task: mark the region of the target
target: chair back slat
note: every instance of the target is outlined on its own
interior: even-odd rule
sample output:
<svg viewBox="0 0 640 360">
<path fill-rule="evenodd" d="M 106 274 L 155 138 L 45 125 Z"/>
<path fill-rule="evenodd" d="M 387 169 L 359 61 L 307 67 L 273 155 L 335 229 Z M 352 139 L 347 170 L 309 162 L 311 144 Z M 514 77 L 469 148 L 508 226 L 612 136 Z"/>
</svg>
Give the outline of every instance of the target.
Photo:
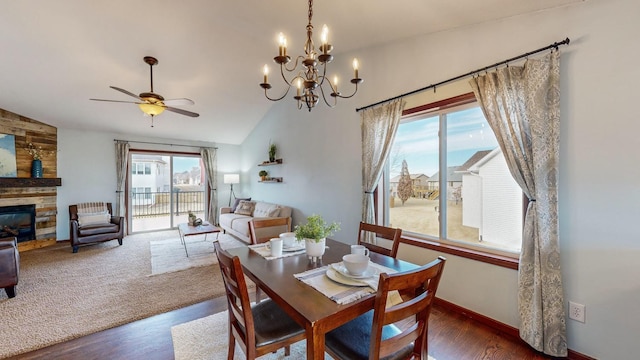
<svg viewBox="0 0 640 360">
<path fill-rule="evenodd" d="M 214 245 L 225 287 L 227 295 L 229 322 L 231 327 L 237 334 L 241 344 L 244 349 L 255 349 L 255 344 L 254 321 L 246 283 L 243 271 L 238 257 L 233 257 L 221 248 L 220 244 L 216 241 Z"/>
<path fill-rule="evenodd" d="M 439 258 L 419 268 L 405 272 L 393 274 L 381 273 L 375 301 L 370 348 L 370 358 L 375 359 L 383 358 L 398 351 L 413 342 L 413 356 L 418 359 L 427 359 L 428 348 L 427 344 L 428 322 L 432 305 L 444 267 L 446 259 L 440 256 Z M 390 324 L 395 324 L 403 321 L 406 325 L 401 327 L 402 331 L 395 336 L 382 340 L 383 327 Z M 403 302 L 397 305 L 387 306 L 388 294 L 392 291 L 397 291 L 403 294 Z"/>
<path fill-rule="evenodd" d="M 397 254 L 402 230 L 398 228 L 392 228 L 379 225 L 371 224 L 360 222 L 358 237 L 358 244 L 365 246 L 371 251 L 393 257 L 395 258 Z M 391 241 L 391 247 L 387 248 L 375 243 L 376 239 L 385 239 Z"/>
</svg>

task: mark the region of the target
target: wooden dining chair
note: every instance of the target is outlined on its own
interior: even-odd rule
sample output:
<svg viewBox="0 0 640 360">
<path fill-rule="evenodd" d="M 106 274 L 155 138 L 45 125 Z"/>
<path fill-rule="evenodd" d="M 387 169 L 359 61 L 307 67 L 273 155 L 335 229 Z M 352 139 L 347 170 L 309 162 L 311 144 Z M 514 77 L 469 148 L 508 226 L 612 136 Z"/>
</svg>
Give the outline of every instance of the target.
<svg viewBox="0 0 640 360">
<path fill-rule="evenodd" d="M 400 228 L 392 228 L 378 225 L 360 222 L 358 237 L 358 244 L 362 245 L 368 248 L 370 251 L 382 254 L 395 258 L 397 254 L 402 231 Z M 391 247 L 389 248 L 378 245 L 369 241 L 368 234 L 372 234 L 371 238 L 375 239 L 378 238 L 386 239 L 391 241 Z"/>
<path fill-rule="evenodd" d="M 278 218 L 255 218 L 249 222 L 249 236 L 252 244 L 258 244 L 267 242 L 272 238 L 279 237 L 279 234 L 291 231 L 291 217 L 282 217 Z M 259 287 L 256 286 L 255 296 L 256 300 L 256 303 L 261 301 L 262 293 Z"/>
<path fill-rule="evenodd" d="M 255 218 L 249 222 L 249 232 L 251 244 L 257 244 L 267 242 L 272 238 L 280 236 L 279 234 L 291 231 L 291 218 L 280 217 L 278 218 Z"/>
<path fill-rule="evenodd" d="M 399 359 L 428 359 L 428 322 L 433 300 L 444 268 L 445 257 L 439 258 L 419 268 L 406 272 L 391 274 L 381 273 L 375 301 L 374 309 L 326 334 L 325 339 L 326 352 L 335 359 L 378 359 L 382 358 Z M 395 305 L 388 304 L 388 294 L 393 291 L 397 291 L 403 294 L 403 302 Z"/>
<path fill-rule="evenodd" d="M 251 307 L 244 274 L 238 256 L 233 257 L 221 248 L 218 242 L 214 242 L 216 252 L 225 287 L 228 306 L 229 321 L 228 326 L 229 337 L 228 350 L 228 359 L 233 359 L 236 341 L 238 341 L 246 356 L 247 360 L 251 360 L 268 353 L 275 352 L 279 349 L 284 347 L 286 356 L 290 355 L 290 345 L 305 339 L 305 331 L 273 301 L 267 299 Z"/>
</svg>

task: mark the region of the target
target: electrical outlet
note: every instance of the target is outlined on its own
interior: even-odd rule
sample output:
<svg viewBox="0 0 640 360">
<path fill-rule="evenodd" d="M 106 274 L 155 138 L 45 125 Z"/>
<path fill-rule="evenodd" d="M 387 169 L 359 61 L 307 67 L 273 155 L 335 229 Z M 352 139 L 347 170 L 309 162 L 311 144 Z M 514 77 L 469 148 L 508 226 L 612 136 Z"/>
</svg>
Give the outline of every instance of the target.
<svg viewBox="0 0 640 360">
<path fill-rule="evenodd" d="M 585 305 L 569 301 L 569 318 L 580 322 L 585 323 Z"/>
</svg>

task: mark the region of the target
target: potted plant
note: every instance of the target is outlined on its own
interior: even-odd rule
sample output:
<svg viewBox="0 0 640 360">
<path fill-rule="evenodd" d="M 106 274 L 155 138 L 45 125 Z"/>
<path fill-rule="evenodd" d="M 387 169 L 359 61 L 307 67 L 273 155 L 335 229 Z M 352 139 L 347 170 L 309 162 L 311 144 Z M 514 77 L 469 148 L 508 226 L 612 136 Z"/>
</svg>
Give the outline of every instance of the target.
<svg viewBox="0 0 640 360">
<path fill-rule="evenodd" d="M 269 156 L 269 161 L 271 162 L 275 162 L 276 160 L 276 155 L 277 147 L 275 143 L 270 143 L 269 148 L 269 152 L 268 150 Z"/>
<path fill-rule="evenodd" d="M 267 180 L 268 172 L 266 170 L 262 170 L 259 172 L 259 176 L 260 176 L 262 181 L 266 181 Z"/>
<path fill-rule="evenodd" d="M 340 230 L 340 224 L 335 222 L 328 224 L 326 222 L 320 215 L 314 214 L 307 218 L 307 223 L 296 225 L 294 232 L 298 241 L 304 240 L 307 254 L 310 258 L 319 258 L 324 254 L 325 248 L 326 237 L 333 235 L 334 232 Z"/>
<path fill-rule="evenodd" d="M 191 211 L 189 209 L 188 214 L 188 225 L 190 226 L 194 226 L 194 221 L 195 223 L 196 218 L 195 214 Z"/>
</svg>

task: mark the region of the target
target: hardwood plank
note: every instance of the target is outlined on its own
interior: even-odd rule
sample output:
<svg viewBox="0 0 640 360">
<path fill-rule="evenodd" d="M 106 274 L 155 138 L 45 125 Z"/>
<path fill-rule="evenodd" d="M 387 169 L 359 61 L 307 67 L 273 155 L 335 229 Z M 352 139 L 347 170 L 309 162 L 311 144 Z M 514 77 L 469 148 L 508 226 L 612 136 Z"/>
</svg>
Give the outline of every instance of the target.
<svg viewBox="0 0 640 360">
<path fill-rule="evenodd" d="M 78 359 L 137 359 L 174 360 L 174 355 L 170 328 L 175 325 L 190 321 L 226 310 L 226 297 L 220 297 L 214 299 L 114 328 L 10 358 L 15 360 L 20 359 L 34 360 L 58 358 L 73 360 Z M 435 304 L 432 311 L 429 324 L 429 353 L 438 360 L 462 359 L 505 360 L 542 360 L 554 358 L 538 353 L 519 339 L 498 331 L 463 314 Z"/>
</svg>

